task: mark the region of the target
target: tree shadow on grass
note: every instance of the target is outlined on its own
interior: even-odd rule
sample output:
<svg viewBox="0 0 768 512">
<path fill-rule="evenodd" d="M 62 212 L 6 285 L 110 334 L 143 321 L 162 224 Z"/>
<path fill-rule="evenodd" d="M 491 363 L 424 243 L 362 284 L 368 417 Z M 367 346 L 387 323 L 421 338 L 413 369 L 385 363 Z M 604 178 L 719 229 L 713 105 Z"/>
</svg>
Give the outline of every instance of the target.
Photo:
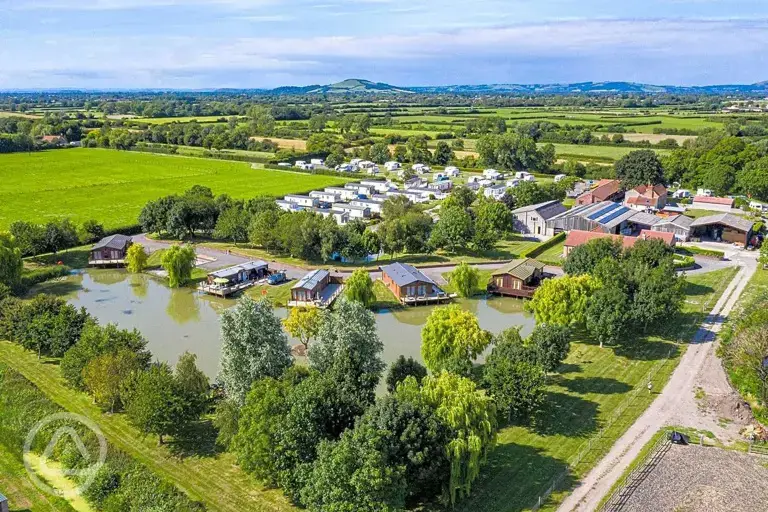
<svg viewBox="0 0 768 512">
<path fill-rule="evenodd" d="M 711 293 L 714 291 L 713 287 L 687 281 L 684 290 L 685 295 L 692 296 L 706 295 Z"/>
<path fill-rule="evenodd" d="M 537 434 L 546 436 L 561 435 L 570 437 L 581 436 L 586 436 L 597 431 L 598 427 L 597 417 L 598 413 L 598 403 L 563 393 L 549 391 L 545 394 L 542 408 L 534 416 L 531 427 Z"/>
<path fill-rule="evenodd" d="M 631 360 L 652 361 L 661 360 L 667 358 L 674 358 L 678 356 L 680 350 L 678 346 L 672 343 L 658 341 L 654 341 L 644 338 L 613 347 L 614 353 L 617 356 L 624 357 Z"/>
<path fill-rule="evenodd" d="M 503 510 L 509 512 L 517 512 L 529 509 L 538 503 L 538 498 L 548 489 L 556 477 L 563 476 L 556 490 L 569 490 L 575 487 L 576 479 L 569 472 L 566 462 L 547 455 L 540 449 L 529 446 L 510 443 L 497 445 L 490 455 L 486 464 L 482 467 L 480 478 L 473 484 L 471 496 L 458 502 L 454 510 L 464 512 Z M 436 506 L 424 508 L 429 511 L 446 510 Z"/>
<path fill-rule="evenodd" d="M 183 432 L 176 436 L 168 444 L 169 451 L 174 455 L 183 458 L 192 456 L 203 457 L 210 457 L 221 453 L 222 449 L 216 444 L 217 431 L 210 420 L 202 420 L 192 424 Z"/>
<path fill-rule="evenodd" d="M 564 363 L 559 366 L 556 370 L 558 374 L 563 375 L 570 373 L 581 373 L 582 369 L 580 364 Z"/>
<path fill-rule="evenodd" d="M 566 388 L 572 392 L 580 394 L 617 394 L 629 392 L 633 388 L 625 383 L 612 378 L 598 377 L 579 377 L 572 379 L 560 379 L 558 384 Z"/>
</svg>

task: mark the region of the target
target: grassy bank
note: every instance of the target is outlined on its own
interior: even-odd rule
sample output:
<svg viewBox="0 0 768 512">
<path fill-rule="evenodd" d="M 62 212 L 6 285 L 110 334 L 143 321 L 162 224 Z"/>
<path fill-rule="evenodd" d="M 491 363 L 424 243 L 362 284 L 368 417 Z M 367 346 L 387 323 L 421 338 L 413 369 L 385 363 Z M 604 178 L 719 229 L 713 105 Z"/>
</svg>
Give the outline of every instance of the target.
<svg viewBox="0 0 768 512">
<path fill-rule="evenodd" d="M 209 510 L 230 511 L 272 511 L 291 510 L 292 508 L 280 491 L 265 489 L 238 468 L 231 454 L 211 453 L 190 453 L 177 446 L 158 446 L 156 439 L 141 435 L 121 414 L 103 414 L 87 395 L 76 391 L 66 386 L 58 368 L 58 361 L 46 359 L 38 360 L 35 355 L 10 342 L 0 342 L 0 360 L 21 373 L 52 400 L 68 411 L 88 417 L 98 424 L 110 443 L 129 454 L 159 476 L 174 484 L 192 498 L 203 502 Z"/>
<path fill-rule="evenodd" d="M 48 495 L 42 492 L 32 483 L 27 474 L 23 463 L 20 446 L 8 446 L 0 441 L 0 489 L 8 500 L 10 511 L 50 512 L 75 512 L 66 500 Z"/>
<path fill-rule="evenodd" d="M 650 404 L 654 397 L 644 391 L 649 373 L 654 371 L 653 388 L 660 391 L 666 383 L 698 326 L 736 273 L 734 268 L 688 277 L 686 301 L 679 321 L 671 322 L 664 334 L 628 340 L 622 345 L 601 348 L 591 340 L 583 339 L 573 344 L 569 356 L 547 389 L 543 408 L 529 425 L 512 426 L 500 430 L 497 448 L 492 453 L 471 498 L 456 508 L 466 512 L 516 511 L 529 509 L 557 475 L 568 472 L 544 509 L 553 510 L 566 494 L 574 488 L 579 478 L 588 472 Z M 602 437 L 592 443 L 591 448 L 585 451 L 587 441 L 608 424 L 617 412 L 624 410 L 609 426 Z M 567 467 L 584 451 L 582 461 L 571 470 Z M 634 400 L 627 402 L 634 389 L 641 389 Z"/>
</svg>

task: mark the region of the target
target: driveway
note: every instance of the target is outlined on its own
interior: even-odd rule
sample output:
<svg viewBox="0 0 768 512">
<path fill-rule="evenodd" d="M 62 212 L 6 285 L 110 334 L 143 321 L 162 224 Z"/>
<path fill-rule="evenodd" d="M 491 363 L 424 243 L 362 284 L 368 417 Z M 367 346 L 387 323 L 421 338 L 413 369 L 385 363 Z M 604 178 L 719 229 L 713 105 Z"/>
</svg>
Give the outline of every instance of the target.
<svg viewBox="0 0 768 512">
<path fill-rule="evenodd" d="M 584 477 L 578 487 L 567 497 L 558 510 L 562 512 L 575 511 L 593 511 L 655 433 L 666 426 L 678 425 L 712 431 L 722 442 L 732 440 L 738 433 L 739 426 L 734 424 L 724 425 L 717 416 L 701 407 L 696 397 L 698 389 L 713 396 L 733 394 L 720 361 L 716 356 L 715 349 L 717 335 L 757 267 L 755 252 L 740 251 L 731 255 L 734 263 L 740 266 L 739 272 L 726 289 L 695 335 L 667 384 L 651 405 L 613 446 L 609 453 Z"/>
</svg>

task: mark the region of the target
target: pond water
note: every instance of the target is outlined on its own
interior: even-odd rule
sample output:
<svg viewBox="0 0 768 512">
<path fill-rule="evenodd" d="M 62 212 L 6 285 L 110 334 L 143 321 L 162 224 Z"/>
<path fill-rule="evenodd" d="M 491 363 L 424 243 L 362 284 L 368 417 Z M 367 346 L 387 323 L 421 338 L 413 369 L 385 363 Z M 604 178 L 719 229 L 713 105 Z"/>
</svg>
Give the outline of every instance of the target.
<svg viewBox="0 0 768 512">
<path fill-rule="evenodd" d="M 219 317 L 221 311 L 235 304 L 235 300 L 217 298 L 202 294 L 191 288 L 171 289 L 157 279 L 145 274 L 130 274 L 122 270 L 94 270 L 74 274 L 57 281 L 45 283 L 35 288 L 32 293 L 48 293 L 61 296 L 77 307 L 83 307 L 103 324 L 111 322 L 127 329 L 137 328 L 148 341 L 148 347 L 156 359 L 174 364 L 183 352 L 188 351 L 197 354 L 199 367 L 211 377 L 217 374 L 220 350 Z M 426 306 L 377 312 L 376 317 L 380 339 L 384 342 L 383 360 L 388 364 L 401 354 L 420 359 L 420 332 L 434 306 Z M 528 335 L 535 325 L 531 314 L 523 312 L 522 300 L 492 297 L 479 299 L 456 301 L 459 305 L 477 315 L 482 328 L 496 333 L 513 326 L 522 326 L 522 335 Z M 287 314 L 287 310 L 278 307 L 275 312 L 283 319 Z"/>
</svg>

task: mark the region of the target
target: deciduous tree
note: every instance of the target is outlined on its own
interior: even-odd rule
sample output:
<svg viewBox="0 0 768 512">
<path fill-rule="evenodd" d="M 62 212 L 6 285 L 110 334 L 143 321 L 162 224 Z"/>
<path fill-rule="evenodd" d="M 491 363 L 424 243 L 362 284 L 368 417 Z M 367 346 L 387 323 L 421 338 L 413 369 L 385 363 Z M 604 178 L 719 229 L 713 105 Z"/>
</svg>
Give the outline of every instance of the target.
<svg viewBox="0 0 768 512">
<path fill-rule="evenodd" d="M 365 270 L 360 269 L 353 272 L 351 276 L 344 282 L 345 290 L 344 292 L 347 299 L 361 304 L 365 307 L 369 307 L 375 302 L 375 295 L 373 287 L 373 282 L 370 277 L 370 274 Z"/>
<path fill-rule="evenodd" d="M 298 339 L 303 346 L 307 349 L 311 340 L 315 338 L 318 334 L 322 321 L 319 309 L 315 308 L 294 307 L 290 309 L 288 317 L 282 321 L 285 328 L 290 335 Z"/>
<path fill-rule="evenodd" d="M 185 285 L 191 278 L 192 271 L 196 257 L 195 250 L 190 246 L 173 245 L 161 255 L 161 263 L 168 275 L 169 282 L 169 286 L 173 288 Z"/>
<path fill-rule="evenodd" d="M 479 281 L 479 272 L 476 268 L 469 265 L 465 262 L 461 262 L 450 274 L 449 279 L 451 283 L 461 297 L 470 297 L 476 293 Z"/>
<path fill-rule="evenodd" d="M 128 249 L 126 255 L 126 264 L 128 272 L 135 273 L 143 272 L 147 265 L 148 257 L 143 245 L 138 243 L 133 243 Z"/>
<path fill-rule="evenodd" d="M 451 371 L 459 375 L 469 375 L 474 359 L 485 350 L 491 341 L 490 333 L 480 328 L 477 318 L 471 313 L 454 305 L 437 308 L 430 314 L 422 331 L 422 340 L 421 349 L 422 357 L 428 369 L 435 374 L 443 370 Z"/>
</svg>

